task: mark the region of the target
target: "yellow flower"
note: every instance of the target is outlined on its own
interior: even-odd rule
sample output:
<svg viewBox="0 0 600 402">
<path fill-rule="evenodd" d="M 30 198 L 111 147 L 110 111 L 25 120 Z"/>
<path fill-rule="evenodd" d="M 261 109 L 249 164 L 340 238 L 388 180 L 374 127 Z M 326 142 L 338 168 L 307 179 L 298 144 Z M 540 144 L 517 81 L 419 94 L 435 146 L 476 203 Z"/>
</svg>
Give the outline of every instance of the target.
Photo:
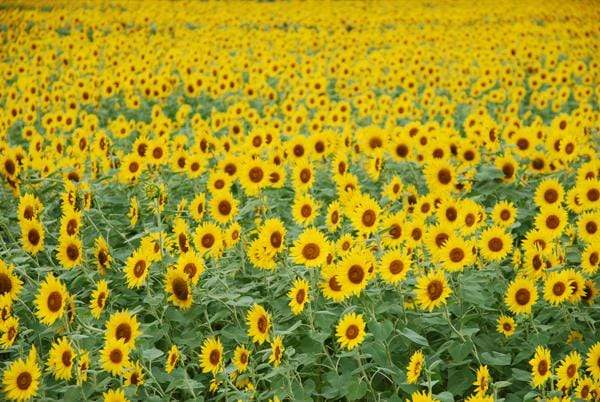
<svg viewBox="0 0 600 402">
<path fill-rule="evenodd" d="M 107 340 L 101 352 L 100 360 L 102 368 L 113 375 L 121 375 L 130 365 L 129 357 L 130 347 L 128 347 L 123 338 L 117 339 L 112 339 L 107 339 Z"/>
<path fill-rule="evenodd" d="M 354 313 L 348 313 L 342 317 L 336 327 L 336 334 L 338 342 L 342 347 L 351 350 L 362 343 L 365 337 L 365 323 L 362 315 Z"/>
<path fill-rule="evenodd" d="M 416 296 L 417 302 L 421 308 L 431 311 L 438 306 L 445 304 L 447 299 L 452 292 L 448 284 L 443 271 L 437 269 L 436 271 L 432 271 L 417 279 L 416 290 Z"/>
<path fill-rule="evenodd" d="M 72 376 L 72 370 L 74 358 L 74 352 L 67 337 L 62 337 L 55 342 L 50 349 L 48 361 L 48 365 L 57 380 L 63 379 L 68 381 Z"/>
<path fill-rule="evenodd" d="M 237 346 L 234 352 L 234 356 L 232 361 L 236 369 L 240 374 L 246 371 L 249 363 L 250 351 L 244 346 Z"/>
<path fill-rule="evenodd" d="M 511 282 L 507 290 L 505 297 L 505 302 L 509 309 L 516 314 L 530 314 L 533 305 L 536 302 L 538 295 L 535 283 L 531 280 L 521 277 L 519 277 Z"/>
<path fill-rule="evenodd" d="M 116 390 L 111 389 L 103 393 L 103 402 L 129 402 L 129 401 L 125 396 L 124 390 L 120 389 Z"/>
<path fill-rule="evenodd" d="M 534 387 L 539 387 L 543 385 L 552 375 L 550 350 L 542 346 L 537 346 L 534 357 L 529 361 L 532 369 L 532 383 Z"/>
<path fill-rule="evenodd" d="M 44 227 L 42 223 L 36 219 L 31 219 L 29 220 L 24 220 L 20 223 L 21 231 L 21 236 L 22 246 L 25 251 L 33 255 L 37 254 L 44 249 L 45 236 L 45 232 Z"/>
<path fill-rule="evenodd" d="M 7 366 L 3 373 L 3 390 L 6 396 L 10 400 L 23 401 L 31 398 L 36 395 L 39 385 L 39 381 L 41 376 L 41 372 L 37 363 L 37 353 L 34 346 L 32 346 L 29 353 L 27 360 L 19 359 L 13 361 Z"/>
<path fill-rule="evenodd" d="M 507 337 L 509 337 L 513 335 L 516 329 L 516 324 L 513 318 L 505 315 L 501 315 L 497 321 L 497 331 Z"/>
<path fill-rule="evenodd" d="M 581 357 L 578 353 L 574 351 L 565 357 L 560 363 L 556 370 L 556 374 L 558 378 L 557 387 L 560 389 L 565 388 L 567 389 L 573 386 L 575 382 L 579 377 L 579 369 L 581 366 Z"/>
<path fill-rule="evenodd" d="M 586 360 L 587 370 L 596 380 L 600 380 L 600 342 L 596 342 L 588 351 Z"/>
<path fill-rule="evenodd" d="M 165 366 L 165 370 L 167 373 L 171 373 L 174 369 L 178 362 L 180 358 L 180 353 L 178 348 L 176 345 L 172 345 L 171 349 L 170 349 L 166 359 Z"/>
<path fill-rule="evenodd" d="M 67 235 L 61 237 L 58 246 L 58 250 L 57 257 L 61 265 L 66 269 L 70 269 L 78 265 L 82 262 L 83 256 L 83 250 L 81 241 L 78 237 Z"/>
<path fill-rule="evenodd" d="M 425 363 L 425 357 L 422 351 L 418 350 L 411 355 L 406 371 L 407 383 L 412 384 L 417 383 L 421 373 L 421 371 Z"/>
<path fill-rule="evenodd" d="M 165 290 L 169 295 L 168 300 L 172 301 L 177 306 L 183 309 L 187 309 L 191 307 L 193 299 L 189 281 L 189 276 L 184 271 L 177 268 L 169 268 L 165 277 Z"/>
<path fill-rule="evenodd" d="M 108 284 L 104 279 L 98 282 L 96 289 L 92 293 L 90 304 L 91 313 L 94 318 L 99 319 L 100 316 L 106 305 L 106 302 L 110 293 L 108 286 Z"/>
<path fill-rule="evenodd" d="M 53 273 L 49 273 L 40 285 L 35 303 L 37 308 L 36 315 L 41 322 L 47 325 L 51 325 L 58 319 L 62 317 L 65 313 L 66 303 L 69 296 L 67 289 L 64 283 L 54 277 Z"/>
<path fill-rule="evenodd" d="M 411 268 L 412 260 L 410 254 L 404 253 L 397 249 L 387 251 L 383 256 L 382 256 L 378 271 L 384 281 L 391 284 L 396 284 L 405 279 Z"/>
<path fill-rule="evenodd" d="M 212 373 L 213 375 L 220 371 L 222 367 L 223 353 L 223 347 L 220 341 L 216 338 L 207 338 L 203 343 L 200 355 L 200 364 L 203 373 Z"/>
<path fill-rule="evenodd" d="M 568 300 L 571 294 L 572 290 L 569 284 L 569 279 L 565 272 L 551 272 L 546 278 L 544 282 L 544 291 L 543 295 L 545 300 L 554 305 L 560 304 Z"/>
<path fill-rule="evenodd" d="M 271 326 L 271 316 L 260 304 L 254 304 L 250 311 L 247 314 L 246 319 L 248 327 L 248 336 L 252 338 L 252 341 L 259 344 L 263 344 L 268 339 Z"/>
<path fill-rule="evenodd" d="M 319 230 L 312 228 L 308 228 L 301 233 L 295 242 L 291 252 L 293 262 L 310 268 L 322 266 L 326 262 L 327 256 L 330 251 L 330 246 L 326 238 Z"/>
<path fill-rule="evenodd" d="M 273 364 L 273 366 L 277 367 L 280 365 L 283 354 L 285 349 L 283 345 L 282 338 L 281 336 L 275 336 L 271 342 L 271 353 L 269 357 L 269 362 Z"/>
<path fill-rule="evenodd" d="M 138 336 L 140 335 L 139 326 L 136 316 L 127 310 L 113 313 L 107 321 L 106 324 L 105 338 L 107 342 L 121 340 L 127 348 L 132 349 Z"/>
<path fill-rule="evenodd" d="M 490 385 L 491 380 L 492 380 L 488 370 L 487 366 L 483 365 L 477 370 L 476 377 L 476 381 L 472 384 L 476 386 L 475 388 L 475 392 L 480 395 L 487 393 Z"/>
<path fill-rule="evenodd" d="M 298 277 L 294 282 L 291 290 L 289 291 L 288 296 L 290 299 L 289 305 L 294 315 L 300 314 L 304 309 L 305 305 L 309 300 L 309 285 L 307 281 Z"/>
<path fill-rule="evenodd" d="M 0 259 L 0 306 L 10 304 L 17 298 L 21 291 L 22 287 L 22 282 L 16 275 L 13 267 L 7 265 Z"/>
<path fill-rule="evenodd" d="M 505 258 L 512 249 L 512 237 L 502 229 L 498 227 L 492 227 L 482 232 L 479 242 L 479 246 L 482 256 L 489 261 L 499 261 Z"/>
</svg>

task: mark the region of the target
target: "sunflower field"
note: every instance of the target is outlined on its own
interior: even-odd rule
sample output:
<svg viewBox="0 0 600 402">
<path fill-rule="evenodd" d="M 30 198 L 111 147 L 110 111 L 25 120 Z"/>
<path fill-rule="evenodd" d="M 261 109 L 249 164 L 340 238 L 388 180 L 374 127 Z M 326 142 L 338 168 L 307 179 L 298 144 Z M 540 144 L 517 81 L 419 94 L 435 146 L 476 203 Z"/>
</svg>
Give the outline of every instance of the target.
<svg viewBox="0 0 600 402">
<path fill-rule="evenodd" d="M 0 401 L 416 401 L 600 401 L 600 108 L 600 2 L 580 0 L 478 1 L 286 1 L 206 2 L 184 1 L 1 1 L 0 11 Z"/>
</svg>

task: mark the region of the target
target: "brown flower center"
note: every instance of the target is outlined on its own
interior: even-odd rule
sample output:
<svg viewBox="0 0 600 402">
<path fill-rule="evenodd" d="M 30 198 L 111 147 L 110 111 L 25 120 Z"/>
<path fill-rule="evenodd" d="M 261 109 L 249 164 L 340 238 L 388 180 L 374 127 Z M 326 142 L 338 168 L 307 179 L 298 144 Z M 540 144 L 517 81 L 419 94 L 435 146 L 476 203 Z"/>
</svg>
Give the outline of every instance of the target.
<svg viewBox="0 0 600 402">
<path fill-rule="evenodd" d="M 452 177 L 451 172 L 447 169 L 444 168 L 439 171 L 437 176 L 438 180 L 441 184 L 446 185 L 450 183 L 452 179 Z"/>
<path fill-rule="evenodd" d="M 172 289 L 173 293 L 177 298 L 178 299 L 182 301 L 187 301 L 189 296 L 189 293 L 187 283 L 184 279 L 180 278 L 175 278 L 172 283 Z"/>
<path fill-rule="evenodd" d="M 16 382 L 17 386 L 20 390 L 24 391 L 28 390 L 30 386 L 33 381 L 32 375 L 28 372 L 23 372 L 18 375 Z"/>
<path fill-rule="evenodd" d="M 12 281 L 10 277 L 6 274 L 2 272 L 0 272 L 0 295 L 3 295 L 9 293 L 12 289 Z"/>
<path fill-rule="evenodd" d="M 564 293 L 566 289 L 566 285 L 562 282 L 558 282 L 554 284 L 552 290 L 554 295 L 557 296 L 562 296 Z"/>
<path fill-rule="evenodd" d="M 500 252 L 503 248 L 503 240 L 498 237 L 492 237 L 488 242 L 488 247 L 491 251 L 496 252 Z"/>
<path fill-rule="evenodd" d="M 122 323 L 117 326 L 115 333 L 115 337 L 118 339 L 123 339 L 126 343 L 130 341 L 132 334 L 132 330 L 131 326 L 127 323 Z"/>
<path fill-rule="evenodd" d="M 370 227 L 373 226 L 376 220 L 376 212 L 370 209 L 368 209 L 362 213 L 362 222 L 366 227 Z"/>
<path fill-rule="evenodd" d="M 250 179 L 253 183 L 259 183 L 263 178 L 264 174 L 263 170 L 259 167 L 255 167 L 251 168 L 248 175 Z"/>
<path fill-rule="evenodd" d="M 348 271 L 348 278 L 353 284 L 358 285 L 362 283 L 365 276 L 365 272 L 362 266 L 361 266 L 357 264 L 353 264 Z"/>
<path fill-rule="evenodd" d="M 204 234 L 201 239 L 201 243 L 203 247 L 208 248 L 212 247 L 215 242 L 215 237 L 210 233 L 206 233 L 208 234 Z"/>
<path fill-rule="evenodd" d="M 404 270 L 404 265 L 402 261 L 398 260 L 394 260 L 390 263 L 389 267 L 389 271 L 394 275 L 396 275 L 400 273 Z"/>
<path fill-rule="evenodd" d="M 302 252 L 303 257 L 308 260 L 313 260 L 319 257 L 320 253 L 320 249 L 318 245 L 314 243 L 308 243 L 303 247 Z"/>
<path fill-rule="evenodd" d="M 443 292 L 444 287 L 442 282 L 438 280 L 432 280 L 427 286 L 427 291 L 430 301 L 434 301 L 440 298 Z"/>
<path fill-rule="evenodd" d="M 57 312 L 61 309 L 62 305 L 62 297 L 61 293 L 57 291 L 52 291 L 49 295 L 47 299 L 47 306 L 49 310 L 53 313 Z"/>
<path fill-rule="evenodd" d="M 328 284 L 329 288 L 334 291 L 337 292 L 341 291 L 342 287 L 341 286 L 337 280 L 337 276 L 335 275 L 334 275 L 329 279 Z"/>
<path fill-rule="evenodd" d="M 359 334 L 359 329 L 355 324 L 351 324 L 346 330 L 346 334 L 345 332 L 346 337 L 350 340 L 354 340 Z"/>
<path fill-rule="evenodd" d="M 123 358 L 123 352 L 119 349 L 114 349 L 110 351 L 109 357 L 110 361 L 115 364 L 119 364 L 122 362 Z"/>
<path fill-rule="evenodd" d="M 274 248 L 278 248 L 281 246 L 282 242 L 282 234 L 278 231 L 274 231 L 270 236 L 270 243 Z"/>
<path fill-rule="evenodd" d="M 301 304 L 304 302 L 306 294 L 304 289 L 299 289 L 296 294 L 295 297 L 296 302 L 297 304 Z"/>
<path fill-rule="evenodd" d="M 232 209 L 232 207 L 229 201 L 225 200 L 223 200 L 219 202 L 218 207 L 219 212 L 223 215 L 229 215 Z"/>
<path fill-rule="evenodd" d="M 460 248 L 459 247 L 455 247 L 450 251 L 449 256 L 450 260 L 455 263 L 458 263 L 463 260 L 465 256 L 465 252 Z"/>
<path fill-rule="evenodd" d="M 68 259 L 74 262 L 75 261 L 79 258 L 79 248 L 74 244 L 69 244 L 67 247 L 66 252 Z"/>
<path fill-rule="evenodd" d="M 267 316 L 261 315 L 258 319 L 257 323 L 257 327 L 260 333 L 266 333 L 268 324 Z"/>
<path fill-rule="evenodd" d="M 515 297 L 516 303 L 522 306 L 526 305 L 530 302 L 531 298 L 531 294 L 529 290 L 524 288 L 521 288 L 516 292 Z"/>
<path fill-rule="evenodd" d="M 560 222 L 560 219 L 555 215 L 551 215 L 546 218 L 546 226 L 550 229 L 555 229 L 559 226 Z"/>
<path fill-rule="evenodd" d="M 559 195 L 557 191 L 554 189 L 549 189 L 545 191 L 544 195 L 544 199 L 547 203 L 551 204 L 555 203 L 558 199 Z"/>
<path fill-rule="evenodd" d="M 139 278 L 144 274 L 146 267 L 146 262 L 143 260 L 138 260 L 134 266 L 133 272 L 135 277 Z"/>
<path fill-rule="evenodd" d="M 62 353 L 61 359 L 64 366 L 69 367 L 71 366 L 72 362 L 71 360 L 72 356 L 70 351 L 68 350 Z"/>
<path fill-rule="evenodd" d="M 37 229 L 33 228 L 31 229 L 30 229 L 27 235 L 28 240 L 33 246 L 37 246 L 39 243 L 40 239 L 40 235 Z"/>
</svg>

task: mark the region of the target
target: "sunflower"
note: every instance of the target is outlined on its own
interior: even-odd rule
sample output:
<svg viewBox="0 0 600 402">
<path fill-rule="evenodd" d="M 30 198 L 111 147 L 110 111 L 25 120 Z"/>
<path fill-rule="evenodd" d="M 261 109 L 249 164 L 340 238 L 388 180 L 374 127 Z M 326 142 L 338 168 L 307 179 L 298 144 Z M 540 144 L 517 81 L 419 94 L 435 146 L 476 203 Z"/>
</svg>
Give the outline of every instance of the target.
<svg viewBox="0 0 600 402">
<path fill-rule="evenodd" d="M 587 353 L 586 366 L 587 364 L 587 370 L 594 379 L 600 380 L 600 342 L 596 342 L 595 344 L 590 347 Z"/>
<path fill-rule="evenodd" d="M 52 273 L 49 273 L 40 285 L 35 303 L 37 308 L 36 315 L 41 322 L 47 325 L 51 325 L 58 319 L 62 317 L 65 313 L 67 300 L 69 297 L 66 286 L 60 280 L 56 279 Z"/>
<path fill-rule="evenodd" d="M 15 316 L 12 316 L 3 321 L 0 320 L 0 332 L 2 335 L 0 338 L 0 348 L 7 349 L 11 347 L 14 343 L 17 337 L 19 328 L 19 318 Z"/>
<path fill-rule="evenodd" d="M 74 352 L 70 343 L 67 337 L 62 337 L 55 342 L 52 346 L 49 353 L 48 364 L 50 370 L 54 375 L 55 379 L 60 380 L 62 379 L 67 380 L 71 379 L 74 356 Z"/>
<path fill-rule="evenodd" d="M 324 265 L 330 250 L 330 245 L 323 233 L 316 229 L 312 228 L 306 228 L 299 236 L 295 242 L 291 252 L 293 262 L 311 268 L 318 267 Z"/>
<path fill-rule="evenodd" d="M 189 233 L 188 226 L 185 220 L 177 216 L 173 221 L 173 235 L 179 249 L 180 253 L 187 253 L 190 249 L 190 238 Z"/>
<path fill-rule="evenodd" d="M 486 365 L 481 365 L 478 369 L 476 375 L 476 381 L 472 384 L 475 385 L 475 392 L 480 395 L 485 395 L 489 388 L 491 380 L 492 380 L 488 369 Z"/>
<path fill-rule="evenodd" d="M 415 384 L 417 383 L 421 373 L 421 371 L 425 363 L 425 357 L 422 351 L 418 350 L 412 354 L 409 360 L 406 370 L 406 376 L 408 384 Z"/>
<path fill-rule="evenodd" d="M 179 269 L 175 268 L 175 269 L 172 268 L 167 271 L 165 278 L 165 292 L 169 295 L 168 300 L 172 301 L 177 306 L 184 310 L 190 308 L 193 300 L 189 282 L 189 274 Z"/>
<path fill-rule="evenodd" d="M 121 375 L 130 365 L 129 357 L 130 347 L 126 344 L 124 339 L 112 339 L 107 339 L 107 340 L 101 352 L 101 356 L 100 357 L 102 368 L 113 375 Z"/>
<path fill-rule="evenodd" d="M 381 236 L 382 245 L 389 247 L 397 247 L 403 243 L 408 235 L 408 232 L 406 226 L 406 215 L 402 212 L 386 215 L 382 220 L 381 226 L 384 230 Z"/>
<path fill-rule="evenodd" d="M 552 205 L 543 207 L 535 219 L 535 224 L 538 229 L 549 234 L 550 237 L 555 238 L 559 236 L 562 232 L 567 223 L 567 212 L 559 206 Z"/>
<path fill-rule="evenodd" d="M 125 393 L 123 389 L 119 389 L 115 390 L 111 389 L 103 393 L 103 402 L 129 402 L 129 399 L 126 398 Z"/>
<path fill-rule="evenodd" d="M 561 361 L 556 370 L 556 374 L 558 378 L 557 385 L 558 389 L 568 389 L 574 385 L 576 381 L 579 377 L 579 369 L 581 366 L 581 357 L 578 352 L 574 351 L 569 354 Z"/>
<path fill-rule="evenodd" d="M 592 212 L 588 212 L 583 214 L 579 217 L 577 225 L 578 233 L 578 237 L 582 240 L 587 243 L 596 243 L 600 242 L 600 211 L 594 211 Z"/>
<path fill-rule="evenodd" d="M 226 248 L 230 248 L 237 244 L 240 241 L 242 228 L 239 222 L 232 222 L 224 231 L 224 237 L 223 241 Z"/>
<path fill-rule="evenodd" d="M 66 235 L 67 236 L 61 236 L 59 241 L 58 248 L 57 258 L 59 262 L 63 267 L 67 269 L 71 269 L 81 263 L 83 258 L 83 250 L 81 241 L 78 237 Z"/>
<path fill-rule="evenodd" d="M 124 346 L 130 349 L 134 347 L 136 339 L 140 335 L 139 326 L 136 316 L 127 310 L 113 313 L 106 322 L 105 338 L 107 342 L 114 341 L 122 341 Z"/>
<path fill-rule="evenodd" d="M 571 303 L 578 303 L 584 295 L 585 277 L 579 272 L 571 268 L 563 271 L 568 281 L 571 292 L 570 293 L 568 301 Z"/>
<path fill-rule="evenodd" d="M 452 292 L 448 284 L 443 271 L 439 270 L 431 271 L 417 279 L 416 290 L 416 294 L 417 302 L 421 308 L 431 311 L 438 306 L 446 303 L 446 300 Z"/>
<path fill-rule="evenodd" d="M 535 193 L 534 200 L 537 206 L 542 207 L 549 205 L 561 205 L 564 195 L 564 189 L 558 180 L 552 179 L 544 179 L 538 186 Z"/>
<path fill-rule="evenodd" d="M 588 377 L 581 377 L 577 383 L 576 394 L 577 398 L 584 400 L 591 400 L 594 394 L 598 396 L 598 388 L 592 379 Z"/>
<path fill-rule="evenodd" d="M 144 381 L 144 374 L 143 369 L 139 361 L 137 361 L 126 369 L 123 375 L 125 379 L 125 386 L 133 385 L 137 387 L 138 386 L 143 385 Z"/>
<path fill-rule="evenodd" d="M 94 254 L 96 257 L 96 264 L 101 275 L 105 274 L 107 269 L 109 268 L 112 261 L 112 257 L 111 257 L 107 242 L 103 237 L 98 237 L 95 241 L 95 250 Z"/>
<path fill-rule="evenodd" d="M 444 194 L 452 191 L 456 182 L 457 175 L 455 169 L 451 164 L 444 160 L 438 159 L 433 159 L 427 163 L 424 169 L 424 175 L 431 194 Z"/>
<path fill-rule="evenodd" d="M 439 204 L 436 212 L 438 219 L 438 223 L 443 226 L 450 228 L 454 228 L 460 225 L 462 220 L 461 215 L 461 210 L 459 202 L 453 199 L 449 198 L 443 198 Z"/>
<path fill-rule="evenodd" d="M 32 345 L 27 360 L 18 359 L 10 363 L 3 372 L 3 389 L 7 399 L 20 401 L 29 399 L 36 395 L 39 386 L 39 382 L 41 375 L 41 371 L 37 363 L 37 353 L 35 347 Z"/>
<path fill-rule="evenodd" d="M 128 212 L 128 217 L 130 221 L 130 226 L 133 227 L 136 225 L 139 219 L 139 203 L 136 196 L 132 197 L 131 196 Z"/>
<path fill-rule="evenodd" d="M 304 309 L 305 305 L 309 300 L 309 286 L 307 281 L 301 278 L 297 278 L 292 285 L 292 289 L 288 292 L 288 296 L 290 299 L 289 306 L 293 314 L 296 315 L 300 314 Z"/>
<path fill-rule="evenodd" d="M 18 296 L 21 291 L 22 287 L 22 282 L 16 275 L 13 267 L 5 265 L 5 263 L 0 259 L 0 306 L 11 304 Z"/>
<path fill-rule="evenodd" d="M 348 313 L 342 317 L 336 327 L 336 334 L 338 342 L 342 347 L 351 350 L 363 342 L 366 334 L 365 331 L 365 323 L 362 315 L 354 313 Z"/>
<path fill-rule="evenodd" d="M 269 248 L 274 252 L 281 251 L 285 245 L 285 241 L 286 229 L 284 223 L 279 219 L 275 218 L 271 218 L 264 221 L 259 231 L 259 237 L 262 241 L 262 244 Z"/>
<path fill-rule="evenodd" d="M 431 393 L 427 393 L 424 391 L 416 391 L 411 394 L 411 399 L 406 401 L 409 402 L 439 402 L 440 400 L 432 396 Z"/>
<path fill-rule="evenodd" d="M 145 160 L 136 154 L 126 154 L 122 159 L 120 163 L 120 169 L 118 175 L 120 182 L 125 184 L 130 183 L 134 183 L 139 179 L 145 168 Z"/>
<path fill-rule="evenodd" d="M 495 160 L 495 166 L 502 172 L 503 176 L 503 181 L 507 183 L 511 183 L 515 181 L 519 164 L 515 159 L 510 153 L 507 153 Z"/>
<path fill-rule="evenodd" d="M 237 346 L 234 352 L 234 355 L 232 361 L 235 368 L 237 372 L 242 373 L 246 371 L 249 363 L 250 351 L 244 346 Z"/>
<path fill-rule="evenodd" d="M 569 279 L 565 272 L 552 272 L 545 278 L 544 285 L 544 291 L 543 295 L 545 300 L 554 305 L 560 304 L 568 300 L 571 294 L 572 290 L 569 284 Z"/>
<path fill-rule="evenodd" d="M 299 192 L 308 192 L 314 183 L 315 175 L 313 168 L 310 162 L 306 159 L 300 161 L 294 166 L 292 176 L 292 184 L 294 189 Z"/>
<path fill-rule="evenodd" d="M 217 258 L 219 257 L 223 249 L 223 235 L 221 230 L 215 223 L 206 222 L 196 228 L 193 240 L 197 250 L 203 254 Z"/>
<path fill-rule="evenodd" d="M 509 227 L 515 222 L 517 214 L 517 209 L 512 202 L 507 201 L 497 202 L 492 211 L 492 217 L 494 225 L 497 225 L 503 227 Z"/>
<path fill-rule="evenodd" d="M 373 234 L 378 230 L 381 216 L 381 207 L 374 199 L 366 195 L 362 195 L 354 202 L 350 210 L 347 211 L 347 214 L 354 227 L 360 234 L 369 235 Z"/>
<path fill-rule="evenodd" d="M 476 259 L 473 250 L 474 246 L 470 240 L 466 240 L 457 236 L 453 236 L 446 241 L 444 247 L 439 252 L 438 256 L 445 269 L 450 272 L 462 271 L 467 266 L 474 264 Z"/>
<path fill-rule="evenodd" d="M 320 207 L 319 203 L 316 202 L 313 197 L 308 194 L 299 194 L 295 196 L 294 201 L 292 205 L 292 216 L 295 222 L 303 226 L 307 226 L 313 223 L 316 218 L 317 218 Z"/>
<path fill-rule="evenodd" d="M 539 387 L 543 385 L 552 375 L 550 350 L 542 346 L 537 346 L 534 357 L 528 362 L 531 366 L 532 374 L 532 383 L 534 387 Z"/>
<path fill-rule="evenodd" d="M 200 358 L 200 364 L 203 373 L 211 373 L 214 375 L 221 370 L 222 366 L 223 356 L 223 346 L 218 338 L 211 337 L 204 341 L 201 349 Z"/>
<path fill-rule="evenodd" d="M 18 213 L 17 214 L 20 223 L 22 224 L 24 220 L 36 220 L 43 208 L 43 205 L 37 196 L 27 193 L 19 197 Z"/>
<path fill-rule="evenodd" d="M 589 179 L 583 181 L 576 186 L 580 195 L 580 201 L 582 205 L 582 208 L 586 210 L 591 209 L 597 209 L 600 205 L 600 179 Z"/>
<path fill-rule="evenodd" d="M 90 304 L 91 313 L 94 318 L 99 319 L 100 316 L 106 305 L 106 302 L 110 293 L 108 286 L 108 284 L 104 279 L 98 282 L 96 289 L 92 292 Z"/>
<path fill-rule="evenodd" d="M 406 278 L 407 275 L 411 267 L 412 262 L 411 255 L 404 253 L 397 249 L 389 250 L 382 256 L 378 271 L 384 281 L 390 284 L 396 284 Z"/>
<path fill-rule="evenodd" d="M 519 314 L 530 314 L 533 304 L 535 304 L 538 294 L 534 281 L 523 277 L 518 277 L 509 284 L 504 301 L 512 313 Z"/>
<path fill-rule="evenodd" d="M 20 223 L 21 233 L 21 240 L 23 249 L 27 252 L 33 255 L 37 254 L 44 249 L 45 232 L 44 227 L 42 223 L 36 219 L 29 220 L 24 220 Z"/>
<path fill-rule="evenodd" d="M 499 227 L 492 227 L 482 232 L 479 242 L 479 248 L 483 257 L 489 261 L 499 261 L 505 258 L 512 249 L 512 236 Z"/>
<path fill-rule="evenodd" d="M 210 208 L 210 212 L 213 219 L 222 224 L 226 224 L 236 217 L 237 211 L 237 201 L 230 192 L 222 191 L 215 194 L 212 198 L 209 204 Z"/>
<path fill-rule="evenodd" d="M 167 373 L 171 373 L 174 369 L 178 362 L 180 358 L 180 353 L 178 348 L 176 345 L 172 345 L 172 346 L 167 355 L 165 363 L 165 370 Z"/>
<path fill-rule="evenodd" d="M 328 299 L 333 301 L 338 302 L 346 298 L 350 294 L 342 288 L 340 276 L 341 274 L 337 266 L 333 266 L 322 269 L 321 273 L 322 279 L 320 286 L 324 297 Z"/>
<path fill-rule="evenodd" d="M 80 385 L 87 381 L 88 376 L 88 372 L 90 365 L 90 361 L 89 352 L 85 351 L 79 354 L 78 360 L 77 371 L 77 384 Z"/>
<path fill-rule="evenodd" d="M 246 194 L 251 197 L 257 196 L 264 187 L 269 183 L 267 174 L 268 170 L 268 163 L 260 159 L 253 159 L 247 156 L 241 165 L 241 171 L 238 177 L 240 183 Z"/>
<path fill-rule="evenodd" d="M 282 336 L 275 336 L 271 342 L 271 353 L 269 357 L 269 363 L 272 363 L 274 367 L 278 367 L 280 365 L 285 349 L 283 345 Z"/>
<path fill-rule="evenodd" d="M 65 207 L 67 208 L 63 208 L 63 214 L 61 218 L 60 231 L 60 236 L 61 238 L 69 236 L 75 237 L 79 234 L 81 226 L 81 212 L 77 211 L 70 207 Z"/>
<path fill-rule="evenodd" d="M 151 253 L 148 247 L 140 247 L 139 249 L 135 250 L 127 260 L 123 269 L 125 274 L 128 288 L 138 288 L 142 286 L 149 272 L 151 261 Z"/>
<path fill-rule="evenodd" d="M 340 204 L 338 201 L 332 201 L 327 208 L 326 223 L 327 230 L 331 233 L 335 232 L 341 226 L 342 218 L 342 214 Z"/>
<path fill-rule="evenodd" d="M 252 338 L 252 341 L 261 345 L 268 339 L 271 326 L 271 316 L 260 304 L 254 304 L 247 314 L 246 319 L 248 327 L 248 336 Z"/>
<path fill-rule="evenodd" d="M 509 337 L 513 335 L 516 329 L 516 325 L 515 321 L 511 316 L 501 315 L 497 321 L 497 331 L 505 336 L 505 337 Z"/>
<path fill-rule="evenodd" d="M 204 261 L 198 254 L 193 251 L 188 251 L 190 252 L 180 254 L 177 260 L 177 269 L 187 274 L 187 278 L 192 285 L 197 284 L 200 277 L 205 269 Z"/>
<path fill-rule="evenodd" d="M 581 298 L 582 301 L 589 305 L 593 304 L 595 299 L 596 298 L 598 294 L 598 290 L 594 281 L 589 279 L 585 281 L 583 289 L 584 294 Z"/>
<path fill-rule="evenodd" d="M 368 250 L 360 248 L 356 248 L 346 255 L 338 265 L 338 270 L 339 274 L 338 278 L 343 289 L 349 294 L 359 295 L 367 285 L 372 276 L 370 272 L 371 267 L 375 265 L 372 254 Z"/>
<path fill-rule="evenodd" d="M 206 198 L 204 193 L 199 193 L 201 194 L 196 195 L 189 205 L 189 211 L 191 216 L 196 222 L 200 222 L 204 216 L 206 209 Z"/>
</svg>

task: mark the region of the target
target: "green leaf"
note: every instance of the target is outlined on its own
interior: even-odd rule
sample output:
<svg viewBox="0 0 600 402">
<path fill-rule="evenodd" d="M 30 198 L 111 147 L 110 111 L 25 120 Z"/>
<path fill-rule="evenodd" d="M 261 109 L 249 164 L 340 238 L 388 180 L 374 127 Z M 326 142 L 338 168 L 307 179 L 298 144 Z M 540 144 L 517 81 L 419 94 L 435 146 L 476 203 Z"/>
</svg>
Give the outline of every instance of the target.
<svg viewBox="0 0 600 402">
<path fill-rule="evenodd" d="M 503 366 L 510 365 L 511 361 L 511 355 L 505 354 L 498 352 L 493 351 L 491 352 L 485 352 L 481 354 L 481 363 L 486 364 L 493 366 Z"/>
<path fill-rule="evenodd" d="M 159 357 L 164 355 L 164 352 L 156 348 L 148 348 L 150 349 L 145 349 L 142 353 L 143 358 L 149 360 L 154 360 L 158 358 Z"/>
<path fill-rule="evenodd" d="M 403 329 L 400 333 L 411 341 L 417 344 L 424 346 L 429 346 L 428 340 L 411 329 L 407 327 Z"/>
</svg>

